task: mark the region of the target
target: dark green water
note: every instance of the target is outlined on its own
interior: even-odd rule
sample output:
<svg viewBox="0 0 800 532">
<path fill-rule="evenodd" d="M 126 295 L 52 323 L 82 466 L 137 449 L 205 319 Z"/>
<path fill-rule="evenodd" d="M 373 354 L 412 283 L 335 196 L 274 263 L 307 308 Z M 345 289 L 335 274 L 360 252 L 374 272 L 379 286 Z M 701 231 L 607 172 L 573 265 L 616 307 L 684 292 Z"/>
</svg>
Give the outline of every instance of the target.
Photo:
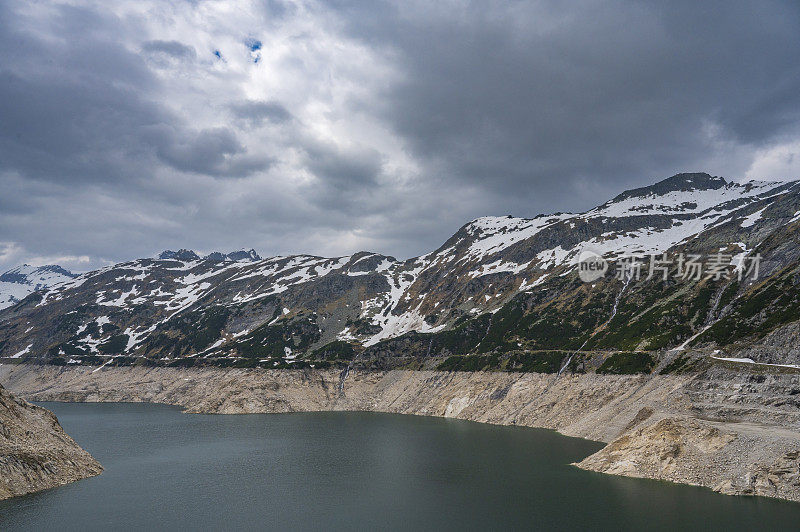
<svg viewBox="0 0 800 532">
<path fill-rule="evenodd" d="M 65 429 L 107 468 L 101 476 L 25 497 L 0 502 L 0 530 L 185 529 L 361 530 L 634 529 L 796 529 L 800 524 L 800 505 L 772 500 L 726 497 L 707 490 L 652 481 L 620 478 L 581 471 L 568 465 L 600 448 L 600 444 L 564 437 L 548 431 L 515 427 L 501 427 L 454 420 L 371 413 L 317 413 L 231 416 L 187 415 L 174 408 L 160 405 L 47 403 L 43 405 L 56 413 Z"/>
</svg>

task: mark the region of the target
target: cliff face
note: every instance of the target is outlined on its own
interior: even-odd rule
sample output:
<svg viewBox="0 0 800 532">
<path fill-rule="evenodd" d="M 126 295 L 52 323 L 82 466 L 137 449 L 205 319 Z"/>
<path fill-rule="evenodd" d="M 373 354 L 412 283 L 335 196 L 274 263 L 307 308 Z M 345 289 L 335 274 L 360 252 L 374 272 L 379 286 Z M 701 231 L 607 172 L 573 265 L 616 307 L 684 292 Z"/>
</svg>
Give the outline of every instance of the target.
<svg viewBox="0 0 800 532">
<path fill-rule="evenodd" d="M 100 474 L 104 468 L 82 449 L 64 432 L 54 414 L 45 409 L 30 404 L 14 396 L 0 386 L 0 499 L 22 495 L 42 490 Z"/>
<path fill-rule="evenodd" d="M 98 402 L 156 402 L 181 406 L 191 413 L 265 413 L 332 410 L 369 411 L 449 417 L 488 423 L 557 429 L 560 433 L 610 443 L 604 449 L 582 461 L 579 467 L 612 474 L 672 481 L 709 487 L 723 493 L 764 495 L 800 501 L 800 404 L 796 398 L 800 383 L 800 374 L 790 371 L 750 374 L 715 366 L 700 374 L 615 376 L 592 374 L 555 376 L 535 373 L 411 371 L 352 372 L 343 379 L 339 371 L 261 370 L 256 369 L 107 367 L 98 371 L 85 367 L 58 368 L 50 366 L 0 366 L 0 380 L 29 399 Z"/>
</svg>

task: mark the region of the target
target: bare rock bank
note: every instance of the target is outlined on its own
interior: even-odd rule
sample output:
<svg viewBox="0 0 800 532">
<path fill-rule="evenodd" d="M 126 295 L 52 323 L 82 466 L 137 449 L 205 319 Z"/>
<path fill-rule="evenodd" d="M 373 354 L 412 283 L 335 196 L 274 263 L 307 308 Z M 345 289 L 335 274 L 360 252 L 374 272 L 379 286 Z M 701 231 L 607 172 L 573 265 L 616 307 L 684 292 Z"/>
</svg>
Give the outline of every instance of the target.
<svg viewBox="0 0 800 532">
<path fill-rule="evenodd" d="M 591 374 L 555 376 L 535 373 L 405 371 L 353 372 L 342 382 L 337 371 L 114 367 L 105 368 L 4 365 L 0 367 L 0 382 L 29 400 L 92 402 L 155 402 L 181 406 L 189 413 L 266 413 L 331 410 L 348 411 L 369 411 L 449 417 L 488 423 L 554 429 L 566 435 L 610 443 L 605 448 L 576 465 L 583 468 L 606 473 L 663 480 L 705 486 L 727 494 L 761 495 L 800 501 L 800 403 L 795 399 L 800 388 L 799 374 L 748 375 L 717 368 L 703 375 L 657 375 L 615 376 Z"/>
<path fill-rule="evenodd" d="M 100 474 L 103 469 L 99 463 L 80 447 L 64 432 L 54 414 L 45 409 L 30 404 L 14 396 L 0 385 L 0 499 L 22 495 L 50 488 Z"/>
</svg>

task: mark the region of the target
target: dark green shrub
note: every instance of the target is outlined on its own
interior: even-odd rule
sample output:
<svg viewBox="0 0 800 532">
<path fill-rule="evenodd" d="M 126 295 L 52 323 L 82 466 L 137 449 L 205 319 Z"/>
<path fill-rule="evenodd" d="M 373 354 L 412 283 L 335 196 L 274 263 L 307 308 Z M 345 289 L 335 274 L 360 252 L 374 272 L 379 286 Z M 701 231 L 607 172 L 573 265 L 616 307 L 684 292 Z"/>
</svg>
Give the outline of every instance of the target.
<svg viewBox="0 0 800 532">
<path fill-rule="evenodd" d="M 615 353 L 608 357 L 597 370 L 597 373 L 604 374 L 615 374 L 620 375 L 650 373 L 655 365 L 655 359 L 648 353 L 638 352 L 632 353 Z"/>
</svg>

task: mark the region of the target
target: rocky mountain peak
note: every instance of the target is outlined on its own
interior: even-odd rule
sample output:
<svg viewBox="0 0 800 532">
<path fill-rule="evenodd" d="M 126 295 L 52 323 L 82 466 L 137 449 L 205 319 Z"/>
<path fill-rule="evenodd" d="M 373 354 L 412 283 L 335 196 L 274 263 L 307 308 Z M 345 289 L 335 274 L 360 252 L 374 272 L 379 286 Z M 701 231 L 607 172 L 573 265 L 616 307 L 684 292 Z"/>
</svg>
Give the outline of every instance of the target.
<svg viewBox="0 0 800 532">
<path fill-rule="evenodd" d="M 360 251 L 351 256 L 347 266 L 348 271 L 353 272 L 369 272 L 374 271 L 382 265 L 386 264 L 386 265 L 397 262 L 396 257 L 387 256 L 365 251 Z"/>
<path fill-rule="evenodd" d="M 166 250 L 159 254 L 158 259 L 161 260 L 168 260 L 189 261 L 200 260 L 200 256 L 192 250 L 186 249 L 181 249 L 177 251 Z"/>
<path fill-rule="evenodd" d="M 217 251 L 215 251 L 205 256 L 203 259 L 212 261 L 217 262 L 225 261 L 227 259 L 227 255 Z"/>
<path fill-rule="evenodd" d="M 616 203 L 631 198 L 644 197 L 653 195 L 658 196 L 662 196 L 671 192 L 686 192 L 696 190 L 717 190 L 727 185 L 727 181 L 723 177 L 712 176 L 706 173 L 679 173 L 656 183 L 655 184 L 626 191 L 614 198 L 610 203 Z"/>
<path fill-rule="evenodd" d="M 58 265 L 45 265 L 38 268 L 39 270 L 62 275 L 73 278 L 77 277 L 78 275 Z"/>
<path fill-rule="evenodd" d="M 262 259 L 259 255 L 255 250 L 251 248 L 250 250 L 241 250 L 229 253 L 227 256 L 229 260 L 236 261 L 244 260 L 257 261 Z"/>
<path fill-rule="evenodd" d="M 241 261 L 249 261 L 253 262 L 262 260 L 262 257 L 252 248 L 249 250 L 241 250 L 228 253 L 224 253 L 217 251 L 211 253 L 202 258 L 205 258 L 203 259 L 217 262 L 228 261 L 232 261 L 236 262 Z"/>
</svg>

